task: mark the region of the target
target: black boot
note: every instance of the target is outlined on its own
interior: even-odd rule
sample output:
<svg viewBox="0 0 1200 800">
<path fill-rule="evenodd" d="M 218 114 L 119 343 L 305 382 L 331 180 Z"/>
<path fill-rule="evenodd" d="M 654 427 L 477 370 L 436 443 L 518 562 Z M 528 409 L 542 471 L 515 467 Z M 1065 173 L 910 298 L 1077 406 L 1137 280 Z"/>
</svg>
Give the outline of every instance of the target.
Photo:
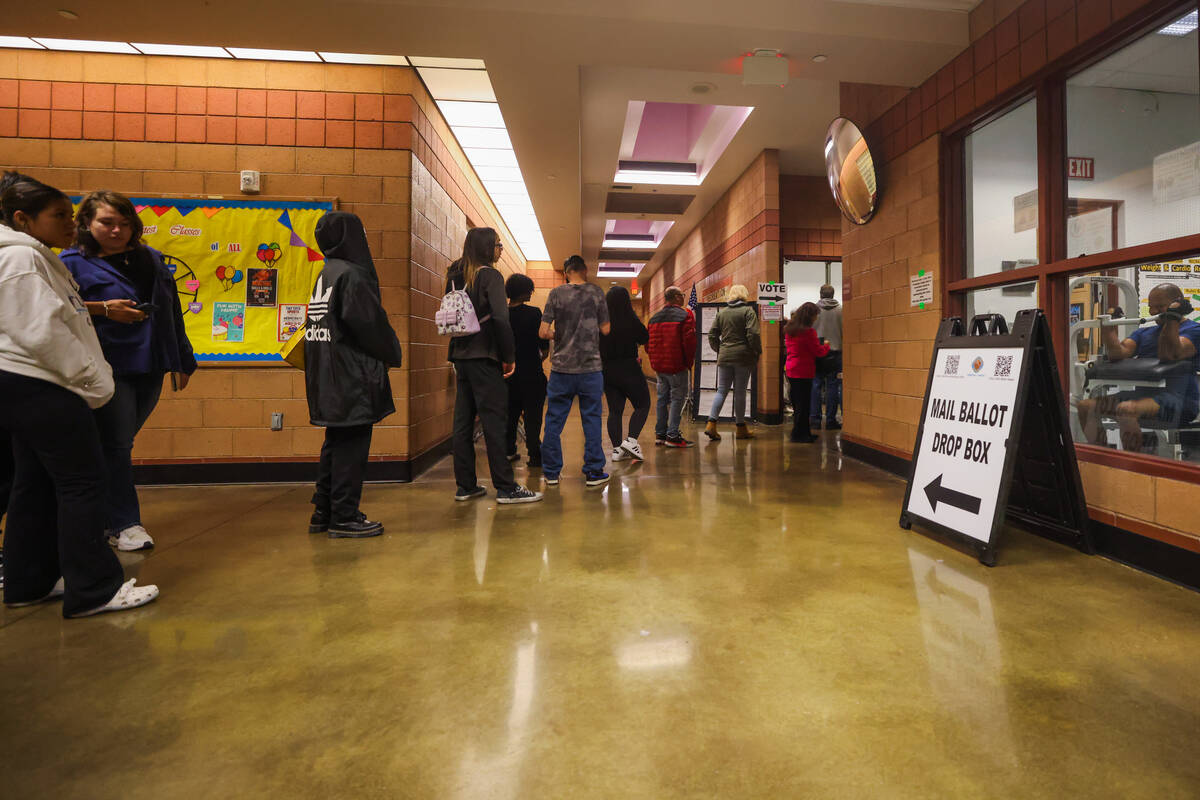
<svg viewBox="0 0 1200 800">
<path fill-rule="evenodd" d="M 318 509 L 314 511 L 310 519 L 310 524 L 308 530 L 310 534 L 323 533 L 328 531 L 330 520 L 329 513 Z"/>
<path fill-rule="evenodd" d="M 366 538 L 381 535 L 384 529 L 382 523 L 369 520 L 360 511 L 353 520 L 346 522 L 333 522 L 328 529 L 328 538 Z"/>
</svg>

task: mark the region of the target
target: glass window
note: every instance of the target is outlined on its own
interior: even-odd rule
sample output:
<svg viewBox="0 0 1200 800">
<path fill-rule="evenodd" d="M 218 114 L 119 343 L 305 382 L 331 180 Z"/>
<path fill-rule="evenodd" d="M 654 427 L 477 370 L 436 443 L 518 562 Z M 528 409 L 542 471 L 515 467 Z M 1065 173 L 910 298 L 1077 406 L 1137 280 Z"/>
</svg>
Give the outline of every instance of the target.
<svg viewBox="0 0 1200 800">
<path fill-rule="evenodd" d="M 964 323 L 969 329 L 970 321 L 976 316 L 982 314 L 1000 314 L 1006 320 L 1009 330 L 1013 328 L 1017 313 L 1022 310 L 1038 308 L 1038 285 L 1036 281 L 1032 281 L 997 287 L 966 292 L 965 315 Z"/>
<path fill-rule="evenodd" d="M 966 189 L 966 276 L 970 277 L 993 274 L 1038 263 L 1038 185 L 1036 100 L 1031 100 L 966 136 L 965 142 Z"/>
<path fill-rule="evenodd" d="M 1181 461 L 1200 462 L 1200 382 L 1200 323 L 1200 253 L 1197 257 L 1100 271 L 1068 278 L 1068 369 L 1070 415 L 1073 437 L 1077 441 Z M 1175 322 L 1158 314 L 1181 297 L 1196 309 L 1182 308 L 1182 320 Z M 1163 340 L 1162 333 L 1173 326 L 1178 338 Z"/>
<path fill-rule="evenodd" d="M 1196 26 L 1196 10 L 1175 22 L 1146 36 L 1067 81 L 1068 177 L 1067 258 L 1200 233 L 1200 66 Z"/>
</svg>

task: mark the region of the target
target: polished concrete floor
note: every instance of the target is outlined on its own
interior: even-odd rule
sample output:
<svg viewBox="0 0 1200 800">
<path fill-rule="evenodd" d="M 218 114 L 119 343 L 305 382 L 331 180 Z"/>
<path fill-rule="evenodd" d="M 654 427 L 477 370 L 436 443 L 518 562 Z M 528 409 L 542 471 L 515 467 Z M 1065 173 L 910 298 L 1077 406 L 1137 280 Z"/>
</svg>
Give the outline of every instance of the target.
<svg viewBox="0 0 1200 800">
<path fill-rule="evenodd" d="M 139 611 L 64 622 L 56 605 L 0 613 L 0 794 L 5 798 L 572 798 L 1197 798 L 1200 787 L 1200 593 L 1010 530 L 994 569 L 896 524 L 903 482 L 840 455 L 834 433 L 812 446 L 787 445 L 780 427 L 751 442 L 724 441 L 684 451 L 652 448 L 642 466 L 616 465 L 609 486 L 588 491 L 572 465 L 541 505 L 498 508 L 492 499 L 455 504 L 448 460 L 412 485 L 369 485 L 364 508 L 387 524 L 385 537 L 355 541 L 306 535 L 309 489 L 302 486 L 179 487 L 143 490 L 145 521 L 160 545 L 149 557 L 122 556 L 131 575 L 162 586 L 160 601 Z M 581 448 L 574 422 L 566 453 L 577 463 Z"/>
</svg>

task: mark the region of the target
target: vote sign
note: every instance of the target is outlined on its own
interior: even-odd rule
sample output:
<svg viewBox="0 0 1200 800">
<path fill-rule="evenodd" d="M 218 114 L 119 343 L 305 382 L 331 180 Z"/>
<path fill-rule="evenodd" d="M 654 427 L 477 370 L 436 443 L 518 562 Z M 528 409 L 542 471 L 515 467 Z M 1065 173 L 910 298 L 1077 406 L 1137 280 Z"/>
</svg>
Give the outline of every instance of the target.
<svg viewBox="0 0 1200 800">
<path fill-rule="evenodd" d="M 1024 348 L 939 348 L 934 365 L 919 445 L 915 457 L 907 511 L 984 543 L 990 542 L 1018 397 Z"/>
<path fill-rule="evenodd" d="M 787 296 L 787 288 L 786 284 L 773 282 L 759 282 L 757 285 L 757 301 L 760 305 L 773 302 L 782 304 L 786 302 Z"/>
</svg>

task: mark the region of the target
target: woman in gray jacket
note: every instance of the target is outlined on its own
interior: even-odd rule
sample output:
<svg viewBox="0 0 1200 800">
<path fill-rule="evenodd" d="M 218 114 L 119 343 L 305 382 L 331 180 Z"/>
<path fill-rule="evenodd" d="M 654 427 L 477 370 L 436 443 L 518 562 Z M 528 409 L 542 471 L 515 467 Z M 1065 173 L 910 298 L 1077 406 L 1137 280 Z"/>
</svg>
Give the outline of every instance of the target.
<svg viewBox="0 0 1200 800">
<path fill-rule="evenodd" d="M 12 608 L 63 597 L 63 616 L 76 617 L 142 606 L 158 597 L 157 586 L 136 587 L 134 579 L 124 583 L 122 566 L 103 539 L 105 474 L 99 436 L 92 410 L 109 402 L 115 388 L 111 369 L 105 360 L 89 314 L 70 272 L 50 248 L 70 246 L 75 233 L 71 202 L 63 192 L 20 174 L 6 173 L 0 184 L 0 343 L 0 427 L 11 434 L 15 471 L 5 539 L 6 577 L 3 600 Z"/>
<path fill-rule="evenodd" d="M 733 409 L 736 422 L 736 439 L 754 439 L 747 425 L 746 408 L 747 389 L 752 372 L 762 351 L 759 322 L 754 306 L 748 302 L 749 294 L 745 285 L 732 285 L 727 292 L 727 305 L 719 311 L 708 334 L 709 345 L 718 353 L 718 387 L 704 433 L 710 440 L 719 441 L 721 437 L 717 428 L 717 421 L 731 387 L 733 391 Z"/>
</svg>

